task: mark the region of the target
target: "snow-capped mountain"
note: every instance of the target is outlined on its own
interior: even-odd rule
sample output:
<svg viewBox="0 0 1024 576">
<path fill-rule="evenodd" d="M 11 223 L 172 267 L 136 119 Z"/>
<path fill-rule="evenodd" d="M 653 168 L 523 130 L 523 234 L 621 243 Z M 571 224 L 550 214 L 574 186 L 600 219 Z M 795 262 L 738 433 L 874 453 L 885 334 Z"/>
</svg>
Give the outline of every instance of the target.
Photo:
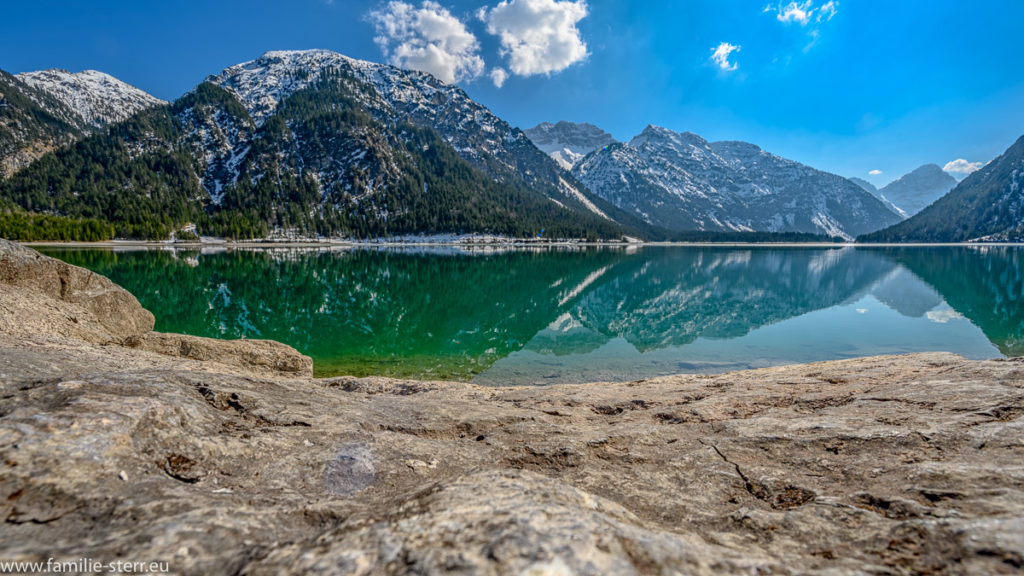
<svg viewBox="0 0 1024 576">
<path fill-rule="evenodd" d="M 9 73 L 0 70 L 0 180 L 28 166 L 33 161 L 48 152 L 79 137 L 84 131 L 78 122 L 70 123 L 51 113 L 51 109 L 67 110 L 60 102 L 45 93 L 25 84 Z M 41 100 L 46 105 L 41 105 L 36 102 Z"/>
<path fill-rule="evenodd" d="M 1024 135 L 1000 156 L 967 177 L 946 194 L 906 220 L 889 228 L 865 236 L 860 239 L 867 242 L 1024 242 Z"/>
<path fill-rule="evenodd" d="M 59 70 L 50 70 L 12 75 L 0 70 L 0 179 L 8 176 L 26 167 L 45 154 L 89 134 L 102 130 L 109 124 L 126 119 L 141 110 L 165 103 L 146 93 L 101 72 L 87 71 L 74 74 Z"/>
<path fill-rule="evenodd" d="M 210 77 L 174 103 L 143 110 L 87 147 L 63 148 L 51 162 L 31 167 L 0 190 L 4 195 L 29 209 L 67 212 L 71 217 L 124 218 L 122 234 L 162 238 L 190 222 L 203 234 L 246 238 L 268 234 L 352 236 L 361 237 L 424 233 L 477 233 L 516 236 L 615 238 L 627 232 L 616 219 L 641 223 L 589 192 L 517 130 L 468 97 L 464 92 L 427 74 L 356 60 L 325 50 L 271 52 Z M 98 163 L 107 168 L 99 174 L 88 168 Z"/>
<path fill-rule="evenodd" d="M 258 129 L 288 97 L 332 75 L 338 75 L 355 80 L 362 85 L 356 93 L 356 101 L 377 120 L 389 124 L 407 123 L 435 130 L 463 158 L 493 177 L 504 181 L 521 180 L 544 193 L 557 203 L 590 212 L 606 219 L 613 219 L 606 212 L 612 208 L 594 197 L 534 146 L 524 132 L 513 127 L 473 100 L 458 86 L 447 84 L 429 74 L 351 58 L 328 50 L 306 50 L 302 51 L 270 51 L 255 60 L 230 67 L 207 80 L 238 96 Z"/>
<path fill-rule="evenodd" d="M 899 178 L 879 190 L 876 195 L 885 201 L 890 202 L 908 217 L 915 214 L 953 189 L 958 183 L 955 178 L 934 164 L 926 164 Z"/>
<path fill-rule="evenodd" d="M 901 219 L 875 197 L 848 180 L 766 152 L 752 144 L 741 142 L 710 143 L 694 133 L 677 133 L 664 128 L 649 126 L 628 143 L 611 145 L 588 156 L 574 168 L 573 174 L 594 193 L 626 211 L 634 213 L 648 223 L 673 230 L 804 232 L 832 235 L 848 239 L 895 223 Z"/>
<path fill-rule="evenodd" d="M 534 145 L 547 154 L 566 170 L 570 170 L 588 154 L 599 148 L 616 143 L 615 139 L 605 131 L 589 123 L 576 123 L 560 121 L 555 124 L 544 122 L 524 131 Z"/>
<path fill-rule="evenodd" d="M 141 90 L 107 74 L 92 69 L 72 74 L 66 70 L 51 69 L 17 74 L 17 78 L 28 85 L 52 96 L 66 107 L 76 118 L 64 118 L 70 122 L 79 121 L 92 128 L 102 128 L 109 124 L 124 120 L 142 109 L 164 104 L 165 102 Z M 67 114 L 65 111 L 54 110 L 55 115 Z"/>
</svg>

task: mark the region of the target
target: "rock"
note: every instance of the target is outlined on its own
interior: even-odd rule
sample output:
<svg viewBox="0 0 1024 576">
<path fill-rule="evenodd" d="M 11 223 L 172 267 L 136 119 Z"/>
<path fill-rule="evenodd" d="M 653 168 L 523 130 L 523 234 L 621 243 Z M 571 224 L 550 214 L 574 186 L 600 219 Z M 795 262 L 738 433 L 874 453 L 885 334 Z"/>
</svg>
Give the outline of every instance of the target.
<svg viewBox="0 0 1024 576">
<path fill-rule="evenodd" d="M 215 362 L 252 371 L 274 374 L 312 377 L 313 373 L 313 363 L 311 358 L 301 354 L 292 347 L 274 341 L 262 340 L 221 340 L 184 335 L 151 332 L 126 341 L 126 346 L 170 356 L 176 356 L 206 362 Z"/>
<path fill-rule="evenodd" d="M 678 376 L 633 382 L 539 387 L 484 387 L 465 384 L 348 377 L 321 380 L 213 359 L 55 337 L 18 338 L 0 334 L 0 559 L 46 562 L 47 558 L 166 561 L 172 573 L 327 574 L 720 574 L 1020 574 L 1024 560 L 1024 360 L 971 361 L 941 353 L 856 359 L 708 376 Z M 173 346 L 175 336 L 154 335 L 160 346 Z"/>
<path fill-rule="evenodd" d="M 0 335 L 36 341 L 64 338 L 99 344 L 120 344 L 138 350 L 207 363 L 217 363 L 247 372 L 285 376 L 311 377 L 313 373 L 312 359 L 279 342 L 259 340 L 218 340 L 185 335 L 152 332 L 154 325 L 153 315 L 142 307 L 134 296 L 105 277 L 42 255 L 21 245 L 0 239 L 0 283 L 5 285 L 0 294 Z"/>
<path fill-rule="evenodd" d="M 134 296 L 101 275 L 42 255 L 37 252 L 7 240 L 0 239 L 0 284 L 6 285 L 0 295 L 0 308 L 4 312 L 0 330 L 8 334 L 40 334 L 70 336 L 97 343 L 122 342 L 150 331 L 154 328 L 154 316 L 142 307 Z M 37 314 L 16 313 L 34 307 L 39 309 Z M 52 301 L 69 304 L 56 310 Z"/>
</svg>

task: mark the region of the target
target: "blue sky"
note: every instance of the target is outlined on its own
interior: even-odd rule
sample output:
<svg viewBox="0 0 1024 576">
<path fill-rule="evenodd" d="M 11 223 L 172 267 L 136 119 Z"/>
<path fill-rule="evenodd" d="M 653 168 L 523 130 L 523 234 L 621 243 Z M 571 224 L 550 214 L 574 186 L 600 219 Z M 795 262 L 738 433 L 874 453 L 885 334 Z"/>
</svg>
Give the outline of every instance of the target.
<svg viewBox="0 0 1024 576">
<path fill-rule="evenodd" d="M 734 139 L 754 142 L 768 151 L 846 176 L 859 176 L 881 185 L 926 162 L 987 162 L 1024 134 L 1024 51 L 1020 46 L 1024 1 L 807 0 L 781 3 L 756 0 L 662 0 L 634 1 L 495 0 L 489 3 L 452 1 L 394 3 L 335 0 L 186 2 L 186 1 L 7 2 L 0 25 L 0 68 L 12 72 L 54 68 L 102 70 L 165 99 L 174 99 L 209 75 L 273 49 L 327 48 L 370 61 L 393 61 L 446 74 L 501 117 L 521 127 L 560 119 L 594 123 L 626 141 L 649 123 L 697 133 L 710 140 Z"/>
</svg>

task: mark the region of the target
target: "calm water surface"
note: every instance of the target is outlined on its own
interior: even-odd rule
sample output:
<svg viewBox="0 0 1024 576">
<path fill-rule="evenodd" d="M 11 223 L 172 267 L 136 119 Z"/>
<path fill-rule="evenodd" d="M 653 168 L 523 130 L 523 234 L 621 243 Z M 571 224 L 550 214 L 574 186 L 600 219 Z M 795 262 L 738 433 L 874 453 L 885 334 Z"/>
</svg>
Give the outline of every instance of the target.
<svg viewBox="0 0 1024 576">
<path fill-rule="evenodd" d="M 1024 249 L 1012 247 L 854 248 L 786 248 L 646 247 L 642 249 L 551 250 L 472 254 L 449 248 L 434 250 L 361 249 L 343 250 L 267 249 L 199 252 L 176 250 L 46 249 L 49 254 L 108 276 L 132 292 L 157 317 L 156 330 L 222 338 L 264 338 L 284 342 L 313 357 L 318 375 L 369 374 L 469 380 L 480 383 L 538 384 L 632 379 L 684 372 L 711 372 L 878 354 L 942 350 L 977 358 L 1024 354 Z"/>
</svg>

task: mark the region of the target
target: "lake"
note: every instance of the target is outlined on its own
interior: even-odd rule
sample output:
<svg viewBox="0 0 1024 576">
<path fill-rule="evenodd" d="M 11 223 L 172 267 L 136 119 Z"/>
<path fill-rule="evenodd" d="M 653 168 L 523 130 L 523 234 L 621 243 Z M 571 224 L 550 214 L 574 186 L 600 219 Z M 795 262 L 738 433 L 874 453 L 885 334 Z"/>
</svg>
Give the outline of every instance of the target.
<svg viewBox="0 0 1024 576">
<path fill-rule="evenodd" d="M 219 338 L 275 339 L 313 357 L 317 376 L 348 374 L 465 380 L 485 384 L 535 384 L 628 380 L 678 373 L 704 373 L 879 354 L 948 350 L 974 359 L 1024 354 L 1024 249 L 1016 247 L 650 247 L 550 249 L 473 252 L 461 248 L 203 249 L 117 249 L 41 248 L 42 252 L 107 276 L 133 293 L 156 317 L 156 330 Z"/>
</svg>

